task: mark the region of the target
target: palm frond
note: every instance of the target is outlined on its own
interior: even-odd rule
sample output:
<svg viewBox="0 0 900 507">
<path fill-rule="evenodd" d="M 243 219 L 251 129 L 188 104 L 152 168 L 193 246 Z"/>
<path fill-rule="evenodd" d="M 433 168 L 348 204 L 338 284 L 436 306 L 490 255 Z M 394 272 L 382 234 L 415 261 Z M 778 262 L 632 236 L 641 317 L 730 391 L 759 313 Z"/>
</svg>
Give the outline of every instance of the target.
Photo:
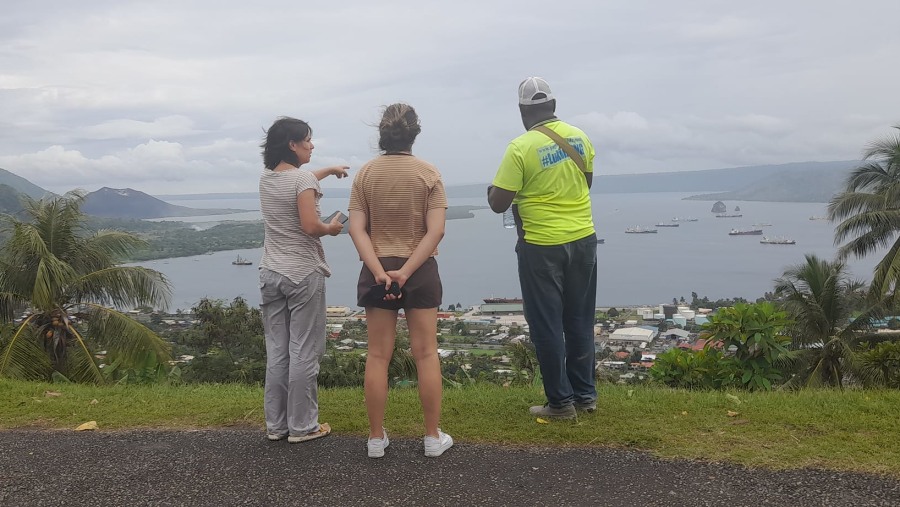
<svg viewBox="0 0 900 507">
<path fill-rule="evenodd" d="M 160 364 L 171 359 L 170 346 L 147 327 L 124 314 L 101 305 L 83 303 L 89 310 L 84 319 L 88 324 L 87 333 L 97 346 L 107 350 L 110 356 L 121 359 L 125 365 L 129 367 L 145 360 L 147 355 L 153 355 Z"/>
<path fill-rule="evenodd" d="M 40 337 L 31 325 L 34 316 L 30 316 L 21 323 L 0 354 L 0 376 L 24 380 L 47 380 L 54 369 L 45 351 L 39 345 Z"/>
<path fill-rule="evenodd" d="M 169 299 L 171 295 L 171 287 L 165 276 L 157 271 L 141 267 L 114 266 L 91 272 L 72 282 L 65 299 L 74 303 L 90 302 L 122 308 L 132 308 L 143 305 L 164 309 L 168 306 Z"/>
<path fill-rule="evenodd" d="M 94 354 L 90 349 L 82 336 L 73 326 L 69 325 L 68 330 L 75 338 L 76 344 L 67 351 L 65 366 L 67 377 L 76 382 L 84 382 L 103 383 L 105 378 L 102 374 L 94 358 Z"/>
<path fill-rule="evenodd" d="M 78 255 L 68 260 L 79 273 L 86 273 L 105 268 L 120 262 L 125 259 L 136 249 L 144 246 L 146 242 L 134 235 L 126 232 L 106 230 L 102 230 L 80 241 L 78 248 Z"/>
<path fill-rule="evenodd" d="M 61 262 L 52 256 L 40 260 L 38 264 L 30 301 L 33 306 L 45 311 L 58 306 L 63 289 L 69 285 L 76 275 L 74 271 L 68 264 Z"/>
<path fill-rule="evenodd" d="M 835 226 L 835 244 L 838 245 L 851 237 L 857 236 L 855 245 L 842 247 L 842 254 L 851 253 L 862 256 L 873 251 L 873 247 L 880 246 L 884 247 L 890 244 L 900 227 L 900 209 L 863 211 L 847 218 Z"/>
<path fill-rule="evenodd" d="M 408 380 L 416 378 L 417 374 L 417 369 L 415 361 L 412 354 L 409 350 L 395 347 L 388 367 L 388 372 L 389 378 L 394 379 Z"/>
<path fill-rule="evenodd" d="M 25 309 L 26 309 L 29 303 L 28 299 L 22 295 L 10 292 L 0 292 L 0 322 L 4 323 L 13 321 L 18 314 Z"/>
<path fill-rule="evenodd" d="M 870 291 L 873 296 L 879 298 L 887 294 L 890 289 L 895 286 L 900 278 L 900 240 L 899 238 L 884 255 L 877 265 L 873 273 L 872 282 L 870 286 Z"/>
<path fill-rule="evenodd" d="M 892 136 L 885 136 L 869 144 L 864 154 L 864 159 L 880 159 L 887 165 L 890 171 L 895 171 L 900 170 L 900 135 L 895 134 Z M 900 131 L 900 125 L 892 127 Z"/>
</svg>

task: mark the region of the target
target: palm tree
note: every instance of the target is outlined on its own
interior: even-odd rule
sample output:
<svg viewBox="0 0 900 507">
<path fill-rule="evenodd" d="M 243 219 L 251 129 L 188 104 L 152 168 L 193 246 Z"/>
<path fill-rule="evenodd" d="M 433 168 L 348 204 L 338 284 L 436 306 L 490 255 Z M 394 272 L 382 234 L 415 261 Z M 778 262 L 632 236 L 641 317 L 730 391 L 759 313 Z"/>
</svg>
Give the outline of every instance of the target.
<svg viewBox="0 0 900 507">
<path fill-rule="evenodd" d="M 851 254 L 859 258 L 875 252 L 878 248 L 886 248 L 887 252 L 876 267 L 871 285 L 872 294 L 877 297 L 888 295 L 900 297 L 897 290 L 900 278 L 900 228 L 900 133 L 873 142 L 864 153 L 865 164 L 855 169 L 847 179 L 844 191 L 835 196 L 828 206 L 829 218 L 833 221 L 840 221 L 836 227 L 835 244 L 847 242 L 839 248 L 839 255 L 843 260 Z M 900 131 L 900 125 L 892 127 Z"/>
<path fill-rule="evenodd" d="M 169 359 L 169 347 L 155 333 L 116 309 L 143 306 L 164 307 L 171 291 L 167 281 L 161 273 L 146 268 L 119 266 L 115 264 L 144 242 L 129 233 L 113 231 L 88 232 L 84 230 L 85 215 L 79 210 L 84 198 L 81 193 L 74 192 L 61 197 L 38 201 L 24 197 L 24 220 L 6 214 L 0 219 L 9 236 L 0 252 L 0 319 L 9 331 L 0 341 L 4 344 L 0 353 L 0 376 L 46 381 L 56 372 L 71 380 L 97 383 L 105 381 L 94 354 L 106 349 L 108 364 L 126 366 L 144 364 L 149 357 L 160 363 Z"/>
<path fill-rule="evenodd" d="M 854 310 L 863 301 L 860 297 L 864 284 L 849 279 L 845 264 L 842 260 L 828 261 L 807 253 L 804 263 L 789 267 L 776 282 L 775 295 L 781 299 L 788 314 L 794 323 L 787 329 L 793 340 L 793 347 L 800 352 L 797 361 L 798 373 L 788 385 L 824 386 L 842 386 L 847 375 L 863 378 L 868 376 L 867 370 L 858 363 L 855 348 L 864 338 L 872 319 L 880 316 L 881 305 L 868 303 L 856 318 L 851 319 Z"/>
</svg>

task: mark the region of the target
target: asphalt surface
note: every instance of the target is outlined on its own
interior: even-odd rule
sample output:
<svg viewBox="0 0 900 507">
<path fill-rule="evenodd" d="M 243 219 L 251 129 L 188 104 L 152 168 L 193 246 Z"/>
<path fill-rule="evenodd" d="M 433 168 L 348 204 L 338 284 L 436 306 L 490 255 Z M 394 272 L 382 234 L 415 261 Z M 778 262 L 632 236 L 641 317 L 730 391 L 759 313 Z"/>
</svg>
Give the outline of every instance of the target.
<svg viewBox="0 0 900 507">
<path fill-rule="evenodd" d="M 467 505 L 730 506 L 900 506 L 900 481 L 889 478 L 819 470 L 769 471 L 709 463 L 658 460 L 642 452 L 596 448 L 515 448 L 459 443 L 439 458 L 425 458 L 421 440 L 392 440 L 384 459 L 367 459 L 364 438 L 335 435 L 306 443 L 268 442 L 260 431 L 238 430 L 92 432 L 0 430 L 0 506 L 246 506 Z"/>
</svg>

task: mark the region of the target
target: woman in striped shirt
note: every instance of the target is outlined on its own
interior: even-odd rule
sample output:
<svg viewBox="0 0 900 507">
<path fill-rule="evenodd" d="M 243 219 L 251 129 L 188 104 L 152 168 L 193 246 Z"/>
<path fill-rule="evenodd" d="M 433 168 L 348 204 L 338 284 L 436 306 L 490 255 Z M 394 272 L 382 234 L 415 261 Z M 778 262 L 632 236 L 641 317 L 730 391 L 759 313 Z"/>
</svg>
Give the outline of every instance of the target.
<svg viewBox="0 0 900 507">
<path fill-rule="evenodd" d="M 444 232 L 447 201 L 440 175 L 434 166 L 412 155 L 411 148 L 421 129 L 415 110 L 407 104 L 393 104 L 385 108 L 379 127 L 379 147 L 383 154 L 363 166 L 354 179 L 349 205 L 350 217 L 349 232 L 363 262 L 358 287 L 358 304 L 367 310 L 368 347 L 365 377 L 365 399 L 370 426 L 367 455 L 374 458 L 382 457 L 389 441 L 383 426 L 388 387 L 387 373 L 394 346 L 399 308 L 405 310 L 412 351 L 417 367 L 419 396 L 423 407 L 425 427 L 424 447 L 426 457 L 439 456 L 453 445 L 453 438 L 439 430 L 442 389 L 442 379 L 436 341 L 437 308 L 441 305 L 442 287 L 435 256 Z M 372 298 L 373 286 L 381 286 L 388 291 L 393 283 L 402 291 L 397 295 L 381 293 Z"/>
<path fill-rule="evenodd" d="M 332 273 L 325 260 L 320 236 L 340 234 L 343 226 L 336 216 L 329 224 L 320 219 L 319 200 L 323 196 L 318 181 L 330 175 L 342 178 L 347 176 L 348 166 L 336 166 L 310 171 L 300 167 L 310 161 L 314 146 L 311 140 L 312 131 L 307 123 L 293 118 L 279 118 L 268 130 L 262 147 L 265 169 L 260 176 L 259 191 L 265 231 L 263 255 L 260 264 L 259 282 L 267 358 L 264 405 L 268 439 L 274 441 L 287 437 L 289 443 L 298 443 L 328 435 L 331 430 L 329 424 L 318 422 L 317 380 L 320 359 L 324 353 L 326 329 L 325 280 Z"/>
</svg>

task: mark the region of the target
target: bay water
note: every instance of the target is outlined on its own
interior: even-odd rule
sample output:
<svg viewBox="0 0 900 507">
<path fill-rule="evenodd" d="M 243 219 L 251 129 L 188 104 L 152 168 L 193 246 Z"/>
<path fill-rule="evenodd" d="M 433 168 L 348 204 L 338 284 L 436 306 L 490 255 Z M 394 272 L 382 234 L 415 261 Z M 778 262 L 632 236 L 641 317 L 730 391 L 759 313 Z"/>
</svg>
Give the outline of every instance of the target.
<svg viewBox="0 0 900 507">
<path fill-rule="evenodd" d="M 657 305 L 683 296 L 690 301 L 692 291 L 714 299 L 740 296 L 752 300 L 773 289 L 773 282 L 788 266 L 804 262 L 804 254 L 812 253 L 830 260 L 837 250 L 833 243 L 833 223 L 809 218 L 825 215 L 825 203 L 779 203 L 726 201 L 729 214 L 739 205 L 742 218 L 716 218 L 711 210 L 713 202 L 684 200 L 686 193 L 645 193 L 641 194 L 592 194 L 594 223 L 603 244 L 598 244 L 598 306 Z M 485 297 L 520 297 L 515 252 L 516 230 L 503 228 L 502 216 L 485 209 L 473 211 L 473 218 L 448 221 L 437 259 L 444 286 L 444 306 L 460 303 L 465 306 L 480 304 Z M 228 300 L 240 295 L 254 305 L 259 305 L 258 268 L 262 249 L 249 249 L 137 263 L 164 273 L 175 287 L 169 310 L 187 310 L 204 297 Z M 327 260 L 333 272 L 327 283 L 327 304 L 356 307 L 356 283 L 362 265 L 348 234 L 322 238 Z M 260 203 L 254 199 L 181 200 L 169 199 L 172 204 L 200 208 L 228 208 L 258 210 Z M 796 239 L 796 245 L 760 245 L 761 236 L 729 236 L 728 231 L 765 223 L 773 225 L 761 227 L 766 235 Z M 239 214 L 178 218 L 201 229 L 227 220 L 249 220 L 262 219 L 257 210 Z M 625 234 L 625 228 L 639 226 L 651 229 L 657 222 L 670 222 L 673 217 L 695 217 L 697 222 L 680 222 L 677 228 L 658 228 L 657 234 Z M 848 261 L 853 276 L 868 281 L 879 257 L 877 253 L 866 259 Z M 347 198 L 322 198 L 320 211 L 326 216 L 335 210 L 347 211 Z M 487 205 L 482 198 L 450 198 L 450 205 Z M 254 262 L 249 267 L 230 264 L 238 255 Z"/>
</svg>

